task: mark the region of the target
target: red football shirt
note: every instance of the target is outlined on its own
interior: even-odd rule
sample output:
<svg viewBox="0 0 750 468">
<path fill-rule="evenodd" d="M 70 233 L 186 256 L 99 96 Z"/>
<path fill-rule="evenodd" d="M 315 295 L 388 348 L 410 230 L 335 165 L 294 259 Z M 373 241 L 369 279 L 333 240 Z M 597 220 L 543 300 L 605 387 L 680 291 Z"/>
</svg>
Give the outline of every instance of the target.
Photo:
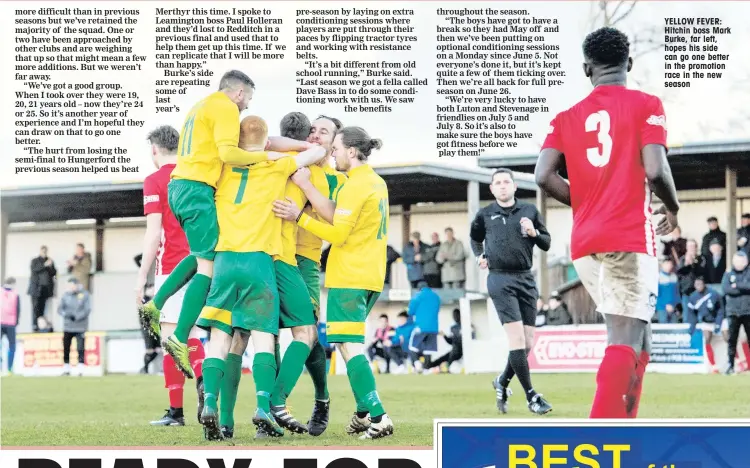
<svg viewBox="0 0 750 468">
<path fill-rule="evenodd" d="M 168 203 L 167 188 L 175 164 L 169 164 L 163 166 L 144 180 L 144 215 L 156 213 L 162 214 L 162 226 L 160 246 L 157 254 L 155 275 L 168 275 L 180 261 L 189 255 L 190 251 L 185 234 L 170 208 Z"/>
<path fill-rule="evenodd" d="M 659 98 L 642 92 L 628 89 L 623 86 L 598 86 L 583 100 L 569 109 L 558 114 L 551 123 L 543 148 L 552 148 L 564 153 L 570 185 L 573 224 L 571 244 L 571 255 L 573 259 L 596 253 L 633 252 L 656 256 L 655 229 L 652 224 L 651 193 L 641 159 L 641 149 L 647 144 L 659 144 L 666 147 L 666 122 L 663 106 Z"/>
</svg>

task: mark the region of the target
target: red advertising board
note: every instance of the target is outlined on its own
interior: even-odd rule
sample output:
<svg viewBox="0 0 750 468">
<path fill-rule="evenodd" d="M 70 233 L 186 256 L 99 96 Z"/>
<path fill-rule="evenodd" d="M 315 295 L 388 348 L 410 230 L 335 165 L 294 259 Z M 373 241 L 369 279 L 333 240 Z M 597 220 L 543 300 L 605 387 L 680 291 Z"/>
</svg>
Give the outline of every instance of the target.
<svg viewBox="0 0 750 468">
<path fill-rule="evenodd" d="M 533 347 L 528 359 L 531 370 L 537 372 L 583 372 L 596 371 L 604 355 L 607 335 L 604 327 L 597 329 L 575 329 L 567 328 L 563 330 L 542 327 L 536 330 Z"/>
</svg>

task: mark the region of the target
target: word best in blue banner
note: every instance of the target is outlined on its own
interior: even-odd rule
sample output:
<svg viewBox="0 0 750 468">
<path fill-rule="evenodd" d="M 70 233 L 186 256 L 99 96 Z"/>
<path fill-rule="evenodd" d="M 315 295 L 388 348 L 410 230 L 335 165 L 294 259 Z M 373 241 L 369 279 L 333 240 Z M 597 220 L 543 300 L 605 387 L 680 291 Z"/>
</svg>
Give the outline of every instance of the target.
<svg viewBox="0 0 750 468">
<path fill-rule="evenodd" d="M 439 462 L 438 468 L 713 468 L 750 468 L 750 457 L 746 449 L 750 441 L 750 425 L 736 421 L 688 421 L 640 420 L 631 422 L 599 422 L 592 420 L 549 421 L 545 423 L 514 420 L 502 421 L 477 421 L 472 422 L 436 421 L 436 444 Z"/>
</svg>

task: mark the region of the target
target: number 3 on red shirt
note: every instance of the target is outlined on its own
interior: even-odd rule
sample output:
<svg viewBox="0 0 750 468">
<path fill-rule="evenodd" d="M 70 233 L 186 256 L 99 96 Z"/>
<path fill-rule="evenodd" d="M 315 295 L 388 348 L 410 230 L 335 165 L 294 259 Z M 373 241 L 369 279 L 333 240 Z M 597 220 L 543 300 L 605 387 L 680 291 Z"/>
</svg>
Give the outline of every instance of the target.
<svg viewBox="0 0 750 468">
<path fill-rule="evenodd" d="M 597 135 L 599 144 L 601 145 L 601 153 L 599 147 L 587 148 L 587 158 L 592 165 L 596 167 L 602 167 L 609 163 L 612 150 L 612 140 L 610 134 L 609 135 L 611 122 L 609 113 L 603 109 L 597 112 L 590 114 L 585 121 L 585 128 L 586 132 L 598 131 Z"/>
</svg>

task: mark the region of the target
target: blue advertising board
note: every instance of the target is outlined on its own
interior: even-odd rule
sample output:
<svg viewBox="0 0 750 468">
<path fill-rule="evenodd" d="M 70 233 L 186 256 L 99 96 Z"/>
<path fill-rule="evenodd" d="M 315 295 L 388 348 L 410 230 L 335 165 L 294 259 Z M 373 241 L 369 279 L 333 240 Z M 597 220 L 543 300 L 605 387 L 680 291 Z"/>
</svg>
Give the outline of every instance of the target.
<svg viewBox="0 0 750 468">
<path fill-rule="evenodd" d="M 673 325 L 668 327 L 653 327 L 652 332 L 652 350 L 649 361 L 653 364 L 704 364 L 704 354 L 703 335 L 699 330 L 690 335 L 687 325 Z"/>
<path fill-rule="evenodd" d="M 477 421 L 472 422 L 440 421 L 436 423 L 436 446 L 438 453 L 438 468 L 551 468 L 555 467 L 602 468 L 750 468 L 750 457 L 745 449 L 750 439 L 750 423 L 736 420 L 706 421 L 640 420 L 636 422 L 609 422 L 589 420 L 579 420 L 539 422 L 519 421 Z"/>
</svg>

